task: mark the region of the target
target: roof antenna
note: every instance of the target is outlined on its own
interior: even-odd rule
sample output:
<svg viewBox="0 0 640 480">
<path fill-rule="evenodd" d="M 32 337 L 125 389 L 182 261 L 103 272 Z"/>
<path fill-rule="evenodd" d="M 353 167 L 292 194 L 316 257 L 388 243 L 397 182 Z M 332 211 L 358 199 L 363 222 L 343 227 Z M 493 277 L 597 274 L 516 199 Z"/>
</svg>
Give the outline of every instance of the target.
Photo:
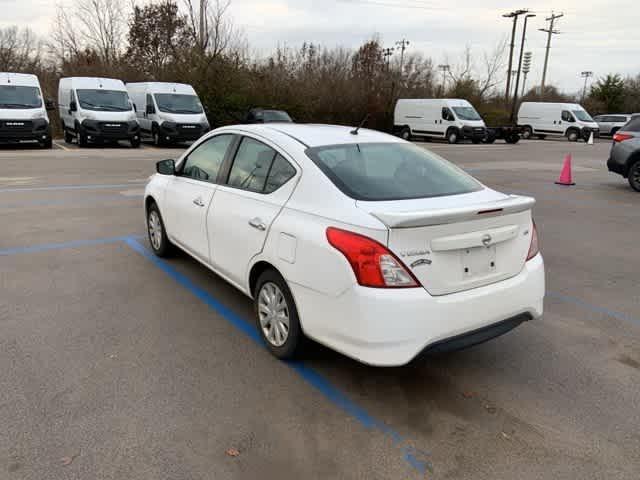
<svg viewBox="0 0 640 480">
<path fill-rule="evenodd" d="M 354 130 L 353 130 L 349 132 L 353 135 L 358 135 L 358 131 L 367 121 L 369 117 L 369 116 L 368 112 L 360 123 Z"/>
</svg>

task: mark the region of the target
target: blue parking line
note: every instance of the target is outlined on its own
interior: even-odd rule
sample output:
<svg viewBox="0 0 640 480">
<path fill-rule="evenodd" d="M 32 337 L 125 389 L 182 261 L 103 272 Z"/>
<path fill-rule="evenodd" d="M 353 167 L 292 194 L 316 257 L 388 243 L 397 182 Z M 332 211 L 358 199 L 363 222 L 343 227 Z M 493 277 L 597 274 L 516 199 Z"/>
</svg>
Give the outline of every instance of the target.
<svg viewBox="0 0 640 480">
<path fill-rule="evenodd" d="M 590 304 L 576 297 L 555 292 L 546 292 L 546 296 L 579 306 L 598 314 L 602 314 L 616 319 L 640 325 L 640 318 L 635 318 L 628 314 L 614 311 L 606 308 Z"/>
<path fill-rule="evenodd" d="M 377 430 L 390 439 L 397 445 L 406 443 L 402 437 L 382 422 L 374 418 L 363 408 L 351 400 L 341 391 L 315 370 L 302 362 L 293 361 L 286 364 L 301 376 L 300 377 L 317 390 L 326 398 L 346 413 L 354 418 L 366 428 L 372 430 Z M 262 339 L 255 326 L 247 322 L 234 312 L 165 261 L 159 258 L 132 237 L 124 240 L 130 247 L 163 271 L 175 281 L 186 289 L 256 343 L 264 347 Z M 400 445 L 405 460 L 412 469 L 423 475 L 428 471 L 433 472 L 432 463 L 426 459 L 428 453 L 419 451 L 410 447 Z"/>
<path fill-rule="evenodd" d="M 73 190 L 85 190 L 102 189 L 125 188 L 132 188 L 144 186 L 147 184 L 145 183 L 128 183 L 124 184 L 107 184 L 73 185 L 44 186 L 36 187 L 21 187 L 0 189 L 0 193 L 22 192 L 43 191 Z"/>
</svg>

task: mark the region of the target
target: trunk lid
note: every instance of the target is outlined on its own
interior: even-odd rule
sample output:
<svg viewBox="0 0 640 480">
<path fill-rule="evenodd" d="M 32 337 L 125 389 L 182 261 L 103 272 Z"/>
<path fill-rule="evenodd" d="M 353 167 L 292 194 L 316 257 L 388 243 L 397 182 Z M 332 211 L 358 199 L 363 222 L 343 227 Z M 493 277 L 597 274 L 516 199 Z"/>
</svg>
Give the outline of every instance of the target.
<svg viewBox="0 0 640 480">
<path fill-rule="evenodd" d="M 518 274 L 523 268 L 531 241 L 532 227 L 531 209 L 535 202 L 534 198 L 505 195 L 486 188 L 480 191 L 466 194 L 442 197 L 383 202 L 357 201 L 357 206 L 382 221 L 389 229 L 387 247 L 402 260 L 429 293 L 433 295 L 443 295 L 479 287 L 504 280 Z"/>
</svg>

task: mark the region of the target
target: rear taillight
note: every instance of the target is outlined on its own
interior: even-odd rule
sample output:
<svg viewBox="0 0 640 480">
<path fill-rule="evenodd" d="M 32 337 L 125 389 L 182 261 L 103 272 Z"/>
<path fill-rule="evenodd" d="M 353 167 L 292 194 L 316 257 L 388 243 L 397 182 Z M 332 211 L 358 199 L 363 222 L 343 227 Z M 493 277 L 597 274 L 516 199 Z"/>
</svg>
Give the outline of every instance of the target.
<svg viewBox="0 0 640 480">
<path fill-rule="evenodd" d="M 418 287 L 419 283 L 398 258 L 389 251 L 385 246 L 374 240 L 359 234 L 332 227 L 326 229 L 327 241 L 345 256 L 351 266 L 359 285 L 368 287 L 381 288 L 401 288 Z"/>
<path fill-rule="evenodd" d="M 527 261 L 531 260 L 534 257 L 539 253 L 539 242 L 537 229 L 534 221 L 532 227 L 532 233 L 530 247 L 527 256 Z"/>
<path fill-rule="evenodd" d="M 613 140 L 615 142 L 622 142 L 629 139 L 633 138 L 633 135 L 622 133 L 616 133 L 615 135 L 614 133 Z"/>
</svg>

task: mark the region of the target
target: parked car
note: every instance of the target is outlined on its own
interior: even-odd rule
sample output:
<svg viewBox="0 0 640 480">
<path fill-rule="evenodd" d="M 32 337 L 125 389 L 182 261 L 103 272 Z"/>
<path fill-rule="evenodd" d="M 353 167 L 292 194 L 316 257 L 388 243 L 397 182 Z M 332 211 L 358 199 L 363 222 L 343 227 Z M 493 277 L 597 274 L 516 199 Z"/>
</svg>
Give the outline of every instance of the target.
<svg viewBox="0 0 640 480">
<path fill-rule="evenodd" d="M 210 129 L 209 123 L 203 107 L 197 94 L 191 85 L 178 83 L 156 82 L 144 82 L 142 83 L 127 83 L 126 87 L 130 97 L 136 108 L 137 119 L 141 130 L 141 137 L 152 140 L 155 145 L 161 145 L 186 141 L 192 141 L 199 138 Z"/>
<path fill-rule="evenodd" d="M 293 121 L 289 114 L 285 111 L 281 110 L 258 108 L 249 109 L 243 121 L 244 124 L 267 123 L 292 123 Z"/>
<path fill-rule="evenodd" d="M 502 334 L 542 314 L 545 289 L 544 267 L 532 214 L 534 198 L 502 194 L 487 187 L 442 158 L 418 146 L 377 131 L 336 126 L 283 123 L 225 127 L 214 130 L 193 145 L 177 160 L 158 161 L 156 174 L 151 177 L 145 191 L 145 210 L 151 247 L 158 256 L 167 256 L 176 245 L 254 299 L 257 328 L 271 352 L 279 358 L 289 358 L 303 351 L 306 336 L 362 362 L 382 366 L 406 364 L 422 352 L 440 351 L 474 345 Z"/>
<path fill-rule="evenodd" d="M 43 148 L 52 148 L 52 140 L 50 123 L 47 111 L 54 108 L 51 101 L 45 102 L 37 75 L 6 72 L 0 72 L 0 143 L 32 143 L 36 142 Z"/>
<path fill-rule="evenodd" d="M 476 143 L 480 143 L 486 136 L 486 125 L 475 109 L 468 101 L 461 99 L 399 99 L 396 104 L 394 112 L 394 133 L 407 141 L 413 136 L 432 138 L 440 138 L 445 139 L 450 143 L 456 143 L 460 140 L 469 139 Z"/>
<path fill-rule="evenodd" d="M 75 137 L 78 144 L 83 147 L 91 143 L 125 140 L 129 141 L 132 147 L 137 148 L 140 144 L 140 131 L 133 105 L 123 82 L 117 79 L 90 77 L 70 77 L 60 79 L 58 93 L 59 114 L 64 132 L 65 143 L 71 143 Z"/>
<path fill-rule="evenodd" d="M 617 114 L 613 115 L 599 115 L 594 117 L 594 121 L 598 124 L 600 133 L 602 135 L 613 135 L 632 118 L 632 114 Z"/>
<path fill-rule="evenodd" d="M 607 164 L 609 171 L 619 174 L 628 179 L 630 186 L 636 191 L 640 192 L 640 116 L 635 116 L 632 120 L 625 125 L 613 135 L 613 142 Z"/>
<path fill-rule="evenodd" d="M 526 139 L 535 136 L 541 140 L 548 136 L 565 137 L 570 141 L 576 141 L 581 138 L 587 141 L 592 133 L 595 137 L 599 136 L 599 127 L 583 107 L 578 104 L 543 102 L 523 102 L 519 108 L 517 122 L 518 126 L 522 128 L 522 137 Z"/>
</svg>

